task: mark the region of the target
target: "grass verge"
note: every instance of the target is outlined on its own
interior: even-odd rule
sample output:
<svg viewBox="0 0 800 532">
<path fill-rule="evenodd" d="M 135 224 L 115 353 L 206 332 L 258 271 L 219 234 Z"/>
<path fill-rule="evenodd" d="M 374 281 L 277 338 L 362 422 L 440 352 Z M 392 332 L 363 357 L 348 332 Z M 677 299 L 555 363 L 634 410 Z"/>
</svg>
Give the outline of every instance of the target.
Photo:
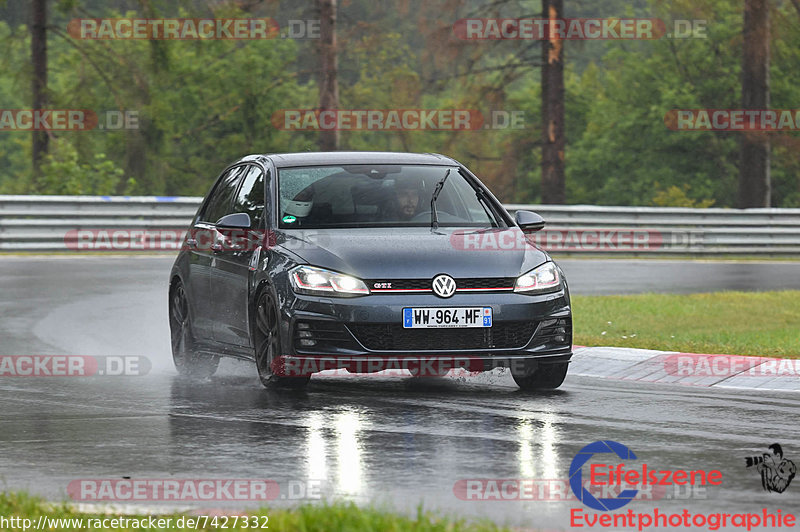
<svg viewBox="0 0 800 532">
<path fill-rule="evenodd" d="M 626 347 L 713 354 L 731 354 L 789 358 L 800 358 L 800 291 L 756 292 L 732 292 L 688 295 L 648 294 L 617 296 L 573 296 L 575 345 Z"/>
<path fill-rule="evenodd" d="M 415 518 L 411 518 L 373 508 L 360 508 L 351 503 L 306 505 L 291 509 L 261 509 L 251 514 L 246 527 L 241 516 L 235 525 L 232 516 L 217 516 L 217 521 L 212 521 L 213 516 L 208 517 L 204 523 L 201 515 L 165 514 L 159 518 L 171 519 L 169 528 L 147 527 L 149 515 L 123 515 L 82 513 L 66 504 L 55 505 L 23 493 L 0 493 L 0 518 L 5 519 L 0 525 L 2 531 L 15 531 L 32 530 L 39 522 L 40 516 L 44 517 L 41 529 L 56 531 L 74 531 L 91 529 L 114 530 L 249 530 L 270 530 L 316 532 L 340 531 L 357 532 L 375 531 L 472 532 L 497 532 L 511 530 L 486 522 L 471 523 L 439 516 L 419 510 Z M 123 517 L 129 521 L 115 524 L 109 520 Z M 95 519 L 108 519 L 101 528 L 92 525 L 102 524 Z M 187 519 L 199 519 L 198 524 L 188 523 Z M 145 527 L 132 524 L 133 518 Z M 178 526 L 178 520 L 182 517 L 183 527 Z M 22 519 L 30 519 L 26 524 Z"/>
</svg>

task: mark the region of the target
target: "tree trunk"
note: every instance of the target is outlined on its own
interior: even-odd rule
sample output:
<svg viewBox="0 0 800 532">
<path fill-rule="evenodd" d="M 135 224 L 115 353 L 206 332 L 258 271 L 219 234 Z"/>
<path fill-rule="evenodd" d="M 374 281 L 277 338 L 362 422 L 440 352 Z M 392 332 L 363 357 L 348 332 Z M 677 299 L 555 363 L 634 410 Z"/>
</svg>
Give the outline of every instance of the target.
<svg viewBox="0 0 800 532">
<path fill-rule="evenodd" d="M 743 109 L 768 109 L 770 104 L 770 81 L 769 77 L 770 47 L 769 5 L 767 0 L 745 0 L 744 13 L 743 41 L 742 94 Z M 739 204 L 740 208 L 757 207 L 769 207 L 771 199 L 770 158 L 770 141 L 768 132 L 760 131 L 744 132 L 741 142 L 741 154 L 739 184 Z"/>
<path fill-rule="evenodd" d="M 47 47 L 46 36 L 47 14 L 47 0 L 32 0 L 32 22 L 30 27 L 31 35 L 31 52 L 33 69 L 32 84 L 32 109 L 42 109 L 47 106 Z M 34 179 L 39 178 L 41 161 L 48 150 L 48 131 L 32 131 L 32 160 Z"/>
<path fill-rule="evenodd" d="M 336 34 L 337 0 L 317 0 L 320 17 L 320 38 L 318 48 L 320 62 L 319 85 L 319 111 L 336 110 L 339 106 L 338 77 L 338 68 Z M 339 149 L 339 132 L 336 128 L 328 130 L 321 130 L 319 136 L 319 148 L 324 151 L 334 151 Z"/>
<path fill-rule="evenodd" d="M 542 43 L 542 112 L 543 126 L 542 151 L 541 202 L 545 204 L 565 204 L 565 183 L 564 162 L 565 142 L 564 117 L 563 41 L 555 34 L 551 34 Z M 563 0 L 543 0 L 543 17 L 551 20 L 563 18 Z M 547 27 L 553 27 L 551 22 Z"/>
</svg>

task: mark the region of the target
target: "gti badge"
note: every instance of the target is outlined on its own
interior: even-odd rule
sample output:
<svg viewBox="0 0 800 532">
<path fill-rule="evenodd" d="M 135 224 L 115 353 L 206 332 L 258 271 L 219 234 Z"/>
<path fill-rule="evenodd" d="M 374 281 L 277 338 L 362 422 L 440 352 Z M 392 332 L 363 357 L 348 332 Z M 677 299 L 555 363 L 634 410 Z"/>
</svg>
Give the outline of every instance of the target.
<svg viewBox="0 0 800 532">
<path fill-rule="evenodd" d="M 438 296 L 444 298 L 449 298 L 456 292 L 456 282 L 452 277 L 446 274 L 442 274 L 433 278 L 432 285 L 433 292 Z"/>
</svg>

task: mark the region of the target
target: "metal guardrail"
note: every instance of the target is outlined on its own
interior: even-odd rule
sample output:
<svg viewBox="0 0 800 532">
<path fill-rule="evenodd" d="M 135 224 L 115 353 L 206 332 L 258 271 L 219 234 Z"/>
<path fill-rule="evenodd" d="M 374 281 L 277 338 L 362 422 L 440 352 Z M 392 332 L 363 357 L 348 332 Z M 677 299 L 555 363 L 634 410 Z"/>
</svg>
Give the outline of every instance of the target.
<svg viewBox="0 0 800 532">
<path fill-rule="evenodd" d="M 758 208 L 754 209 L 631 207 L 575 205 L 570 206 L 550 205 L 505 205 L 509 211 L 527 209 L 537 211 L 547 222 L 545 229 L 534 237 L 548 251 L 573 253 L 678 254 L 794 256 L 800 254 L 800 209 Z"/>
<path fill-rule="evenodd" d="M 125 196 L 0 196 L 0 251 L 37 251 L 104 250 L 119 251 L 127 249 L 110 241 L 107 246 L 96 238 L 104 236 L 103 230 L 110 233 L 107 238 L 113 236 L 113 231 L 128 231 L 127 238 L 146 240 L 147 236 L 157 232 L 167 231 L 179 236 L 186 230 L 202 199 L 198 197 L 174 197 L 152 196 L 129 197 Z M 96 246 L 92 246 L 88 238 L 83 242 L 77 238 L 79 231 L 93 232 Z M 139 246 L 129 246 L 129 250 L 137 250 Z"/>
<path fill-rule="evenodd" d="M 683 208 L 527 205 L 506 205 L 511 214 L 517 210 L 533 210 L 548 220 L 545 229 L 533 236 L 545 249 L 555 253 L 590 253 L 652 255 L 678 254 L 800 256 L 800 209 L 697 209 Z M 164 249 L 175 249 L 201 201 L 200 197 L 40 196 L 0 196 L 0 251 L 136 250 L 151 247 L 119 244 L 127 238 L 130 245 L 133 240 L 151 241 L 160 234 Z M 515 244 L 496 240 L 488 234 L 480 239 L 469 242 L 478 249 L 505 248 Z"/>
</svg>

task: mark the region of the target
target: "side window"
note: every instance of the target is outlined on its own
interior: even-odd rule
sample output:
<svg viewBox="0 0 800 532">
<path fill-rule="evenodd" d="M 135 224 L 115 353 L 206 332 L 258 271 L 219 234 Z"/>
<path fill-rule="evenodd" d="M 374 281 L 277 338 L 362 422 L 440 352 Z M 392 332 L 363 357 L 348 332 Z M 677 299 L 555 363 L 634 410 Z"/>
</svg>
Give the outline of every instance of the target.
<svg viewBox="0 0 800 532">
<path fill-rule="evenodd" d="M 247 167 L 235 167 L 227 172 L 221 179 L 219 183 L 215 188 L 203 214 L 201 220 L 213 224 L 222 217 L 233 212 L 233 199 L 240 180 L 241 175 Z"/>
<path fill-rule="evenodd" d="M 246 169 L 242 184 L 237 193 L 234 202 L 233 212 L 238 213 L 247 213 L 250 217 L 253 229 L 260 227 L 263 218 L 265 193 L 264 188 L 264 175 L 260 168 L 254 165 L 249 165 Z"/>
</svg>

